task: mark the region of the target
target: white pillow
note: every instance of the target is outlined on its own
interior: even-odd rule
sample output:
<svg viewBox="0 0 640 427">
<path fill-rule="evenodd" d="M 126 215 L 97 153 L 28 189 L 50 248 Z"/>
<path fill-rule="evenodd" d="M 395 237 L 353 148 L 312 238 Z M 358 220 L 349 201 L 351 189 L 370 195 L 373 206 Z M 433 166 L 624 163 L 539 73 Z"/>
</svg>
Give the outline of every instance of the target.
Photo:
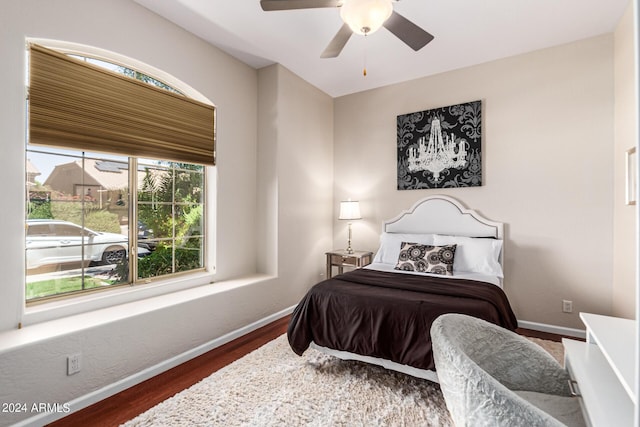
<svg viewBox="0 0 640 427">
<path fill-rule="evenodd" d="M 471 272 L 495 276 L 503 278 L 503 271 L 499 262 L 499 258 L 503 242 L 504 241 L 490 238 L 476 238 L 459 236 L 435 235 L 433 245 L 444 245 L 457 244 L 454 262 L 454 272 Z"/>
<path fill-rule="evenodd" d="M 402 242 L 409 242 L 427 245 L 433 245 L 435 234 L 419 234 L 397 233 L 389 233 L 383 232 L 380 238 L 380 246 L 373 260 L 374 263 L 380 263 L 389 264 L 395 266 L 399 256 Z"/>
</svg>

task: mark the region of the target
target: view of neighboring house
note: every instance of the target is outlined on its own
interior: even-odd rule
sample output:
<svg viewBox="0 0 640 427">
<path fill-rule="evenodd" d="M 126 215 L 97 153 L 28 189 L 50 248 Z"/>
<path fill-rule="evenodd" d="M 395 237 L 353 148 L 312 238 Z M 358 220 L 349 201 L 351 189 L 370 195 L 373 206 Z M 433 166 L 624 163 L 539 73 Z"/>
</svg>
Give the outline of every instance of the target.
<svg viewBox="0 0 640 427">
<path fill-rule="evenodd" d="M 89 197 L 97 202 L 101 208 L 122 199 L 128 188 L 128 164 L 124 162 L 107 161 L 88 159 L 84 159 L 84 170 L 81 159 L 72 162 L 56 166 L 43 184 L 47 187 L 56 192 L 77 197 L 84 196 Z"/>
<path fill-rule="evenodd" d="M 37 168 L 30 160 L 31 159 L 27 159 L 26 164 L 26 177 L 27 185 L 30 187 L 36 185 L 36 177 L 40 175 L 41 175 L 41 173 Z"/>
<path fill-rule="evenodd" d="M 39 169 L 32 163 L 30 159 L 27 159 L 25 168 L 26 172 L 26 184 L 29 200 L 31 202 L 45 202 L 51 200 L 51 194 L 50 190 L 45 187 L 43 187 L 41 182 L 36 182 L 36 177 L 42 175 Z"/>
</svg>

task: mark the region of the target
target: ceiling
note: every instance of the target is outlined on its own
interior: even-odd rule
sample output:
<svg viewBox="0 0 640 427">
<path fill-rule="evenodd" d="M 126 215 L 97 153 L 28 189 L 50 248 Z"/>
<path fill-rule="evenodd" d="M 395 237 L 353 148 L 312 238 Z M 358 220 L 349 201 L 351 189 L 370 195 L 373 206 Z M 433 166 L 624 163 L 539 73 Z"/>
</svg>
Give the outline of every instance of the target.
<svg viewBox="0 0 640 427">
<path fill-rule="evenodd" d="M 432 42 L 416 53 L 384 28 L 367 37 L 353 35 L 338 58 L 321 59 L 320 54 L 343 24 L 337 8 L 263 12 L 257 0 L 135 0 L 135 1 L 257 69 L 275 63 L 280 64 L 328 94 L 335 97 L 461 68 L 610 32 L 614 30 L 630 0 L 403 0 L 393 3 L 394 10 L 436 36 Z M 362 75 L 366 65 L 367 76 Z"/>
</svg>

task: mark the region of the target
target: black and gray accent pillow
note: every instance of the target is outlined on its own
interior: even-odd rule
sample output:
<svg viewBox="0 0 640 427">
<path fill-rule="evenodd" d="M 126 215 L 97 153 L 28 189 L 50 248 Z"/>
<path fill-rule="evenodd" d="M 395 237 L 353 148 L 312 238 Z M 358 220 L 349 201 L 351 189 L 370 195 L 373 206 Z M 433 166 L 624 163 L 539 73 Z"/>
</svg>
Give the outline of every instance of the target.
<svg viewBox="0 0 640 427">
<path fill-rule="evenodd" d="M 395 269 L 399 270 L 420 272 L 447 275 L 453 275 L 453 265 L 456 248 L 456 244 L 440 246 L 427 245 L 414 243 L 402 242 L 399 257 Z"/>
</svg>

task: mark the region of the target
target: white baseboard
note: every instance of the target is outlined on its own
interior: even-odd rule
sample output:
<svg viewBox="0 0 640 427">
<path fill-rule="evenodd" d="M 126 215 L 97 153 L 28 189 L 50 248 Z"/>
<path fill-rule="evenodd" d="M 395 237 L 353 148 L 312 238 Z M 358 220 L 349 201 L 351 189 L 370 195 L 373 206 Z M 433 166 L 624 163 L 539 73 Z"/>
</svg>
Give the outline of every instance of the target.
<svg viewBox="0 0 640 427">
<path fill-rule="evenodd" d="M 296 306 L 292 306 L 222 336 L 148 368 L 121 380 L 73 400 L 69 402 L 70 412 L 66 413 L 57 413 L 45 412 L 16 423 L 13 427 L 38 427 L 50 423 L 105 399 L 166 371 L 214 349 L 292 313 Z M 586 339 L 586 330 L 575 329 L 527 321 L 518 320 L 518 326 L 522 328 Z"/>
<path fill-rule="evenodd" d="M 166 371 L 251 332 L 292 313 L 296 306 L 292 306 L 222 336 L 148 368 L 114 383 L 75 399 L 69 402 L 70 411 L 66 413 L 59 413 L 45 412 L 16 423 L 13 427 L 38 427 L 50 423 L 105 399 Z"/>
<path fill-rule="evenodd" d="M 586 339 L 586 331 L 581 329 L 577 329 L 545 324 L 534 322 L 518 320 L 518 327 L 528 329 L 544 332 L 551 333 L 579 338 Z"/>
</svg>

